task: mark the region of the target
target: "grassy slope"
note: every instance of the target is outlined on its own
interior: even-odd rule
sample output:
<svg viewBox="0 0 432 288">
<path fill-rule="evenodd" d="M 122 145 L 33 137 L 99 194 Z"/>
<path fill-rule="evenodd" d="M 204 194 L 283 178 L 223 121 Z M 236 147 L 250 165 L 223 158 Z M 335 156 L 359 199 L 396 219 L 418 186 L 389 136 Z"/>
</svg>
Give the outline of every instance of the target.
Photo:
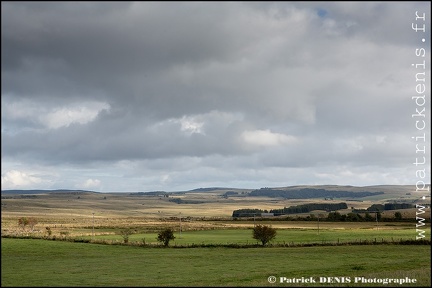
<svg viewBox="0 0 432 288">
<path fill-rule="evenodd" d="M 356 246 L 289 248 L 255 248 L 243 249 L 221 248 L 201 248 L 181 249 L 147 248 L 63 242 L 55 241 L 15 239 L 2 239 L 1 252 L 2 256 L 1 287 L 22 286 L 131 286 L 268 286 L 267 277 L 271 275 L 279 277 L 325 277 L 334 276 L 355 277 L 359 276 L 383 278 L 388 277 L 402 278 L 407 277 L 417 278 L 417 287 L 430 285 L 430 246 Z M 297 286 L 282 283 L 281 286 Z"/>
</svg>

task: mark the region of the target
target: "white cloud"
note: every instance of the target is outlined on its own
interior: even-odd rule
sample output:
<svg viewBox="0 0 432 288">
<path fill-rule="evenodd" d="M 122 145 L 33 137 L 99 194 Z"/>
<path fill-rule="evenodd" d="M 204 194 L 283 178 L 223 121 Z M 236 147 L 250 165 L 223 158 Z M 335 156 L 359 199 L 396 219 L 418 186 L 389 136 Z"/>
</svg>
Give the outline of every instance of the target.
<svg viewBox="0 0 432 288">
<path fill-rule="evenodd" d="M 78 103 L 73 103 L 68 105 L 49 107 L 47 103 L 35 102 L 31 100 L 24 99 L 17 101 L 5 101 L 2 107 L 2 120 L 11 121 L 20 121 L 44 126 L 44 128 L 55 129 L 68 126 L 74 123 L 85 124 L 94 120 L 101 111 L 110 109 L 110 105 L 104 102 L 91 101 Z"/>
<path fill-rule="evenodd" d="M 83 183 L 76 186 L 79 187 L 81 187 L 87 189 L 91 189 L 100 188 L 101 184 L 101 181 L 97 179 L 90 179 L 92 178 L 88 179 Z"/>
<path fill-rule="evenodd" d="M 171 182 L 172 182 L 171 176 L 168 174 L 164 174 L 166 175 L 162 175 L 160 179 L 160 182 L 165 185 L 170 183 Z"/>
<path fill-rule="evenodd" d="M 22 171 L 15 170 L 11 170 L 2 175 L 1 181 L 2 189 L 11 189 L 24 188 L 28 188 L 32 189 L 33 188 L 44 181 L 43 179 L 27 173 Z"/>
<path fill-rule="evenodd" d="M 52 129 L 56 129 L 62 127 L 66 127 L 74 123 L 85 124 L 94 120 L 99 113 L 103 110 L 109 110 L 110 106 L 105 103 L 92 102 L 94 103 L 84 103 L 67 107 L 59 107 L 54 109 L 47 114 L 42 116 L 40 116 L 41 122 L 45 124 L 48 128 Z"/>
<path fill-rule="evenodd" d="M 181 126 L 180 130 L 188 134 L 193 134 L 195 133 L 200 134 L 204 134 L 202 130 L 203 122 L 197 121 L 196 117 L 190 116 L 183 116 L 182 118 L 178 119 L 172 119 L 171 122 L 175 123 L 179 123 Z"/>
<path fill-rule="evenodd" d="M 386 183 L 390 183 L 394 185 L 405 185 L 408 183 L 416 184 L 411 182 L 410 177 L 410 169 L 402 169 L 390 167 L 386 168 L 370 166 L 363 168 L 344 166 L 334 166 L 330 169 L 327 167 L 317 167 L 311 170 L 310 177 L 318 184 L 332 184 L 360 186 L 373 185 Z"/>
<path fill-rule="evenodd" d="M 234 123 L 243 121 L 243 115 L 240 113 L 231 113 L 214 110 L 207 113 L 186 115 L 176 118 L 171 118 L 159 122 L 154 124 L 149 127 L 149 131 L 152 131 L 154 133 L 159 133 L 163 130 L 163 133 L 169 129 L 180 131 L 186 135 L 199 134 L 206 135 L 207 129 L 210 135 L 211 134 L 218 130 L 224 130 L 228 127 Z"/>
<path fill-rule="evenodd" d="M 296 137 L 279 133 L 274 133 L 268 130 L 250 130 L 248 131 L 244 131 L 241 136 L 243 140 L 248 144 L 267 147 L 268 146 L 274 146 L 285 145 L 293 143 L 297 141 Z"/>
</svg>

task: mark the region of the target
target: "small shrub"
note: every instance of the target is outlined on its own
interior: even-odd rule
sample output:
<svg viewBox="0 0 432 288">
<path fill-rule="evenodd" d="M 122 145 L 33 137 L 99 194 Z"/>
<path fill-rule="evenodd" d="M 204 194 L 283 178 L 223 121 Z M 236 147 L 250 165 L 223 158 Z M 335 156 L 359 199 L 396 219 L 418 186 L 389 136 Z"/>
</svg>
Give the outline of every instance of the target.
<svg viewBox="0 0 432 288">
<path fill-rule="evenodd" d="M 263 225 L 256 225 L 253 229 L 253 238 L 262 242 L 262 245 L 265 246 L 269 241 L 273 240 L 276 236 L 276 229 L 273 228 L 269 226 Z"/>
<path fill-rule="evenodd" d="M 170 241 L 176 238 L 175 237 L 173 234 L 173 230 L 170 228 L 168 228 L 158 233 L 158 235 L 157 240 L 162 243 L 166 247 L 168 246 Z"/>
<path fill-rule="evenodd" d="M 129 236 L 134 233 L 133 232 L 130 228 L 126 228 L 128 229 L 124 229 L 120 230 L 120 234 L 123 238 L 124 243 L 128 243 L 129 241 Z"/>
</svg>

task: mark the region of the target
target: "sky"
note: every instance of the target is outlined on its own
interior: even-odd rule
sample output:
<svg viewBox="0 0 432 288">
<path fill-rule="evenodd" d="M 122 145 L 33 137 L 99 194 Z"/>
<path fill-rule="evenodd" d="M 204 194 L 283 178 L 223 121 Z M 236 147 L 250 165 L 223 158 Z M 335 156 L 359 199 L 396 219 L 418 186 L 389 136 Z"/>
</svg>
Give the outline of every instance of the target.
<svg viewBox="0 0 432 288">
<path fill-rule="evenodd" d="M 78 189 L 102 192 L 183 191 L 203 187 L 223 187 L 252 189 L 298 185 L 415 185 L 419 180 L 430 184 L 430 153 L 426 153 L 427 163 L 415 166 L 416 157 L 425 157 L 415 148 L 430 150 L 430 65 L 411 65 L 430 61 L 430 2 L 321 2 L 80 2 L 15 2 L 1 1 L 1 189 Z M 416 76 L 418 72 L 426 74 L 424 118 L 411 116 L 420 108 L 412 97 L 418 96 Z M 425 120 L 426 129 L 420 132 L 415 125 L 416 119 Z M 426 33 L 412 29 L 412 22 L 425 26 Z M 413 138 L 426 133 L 423 143 Z M 416 11 L 426 19 L 416 19 Z"/>
</svg>

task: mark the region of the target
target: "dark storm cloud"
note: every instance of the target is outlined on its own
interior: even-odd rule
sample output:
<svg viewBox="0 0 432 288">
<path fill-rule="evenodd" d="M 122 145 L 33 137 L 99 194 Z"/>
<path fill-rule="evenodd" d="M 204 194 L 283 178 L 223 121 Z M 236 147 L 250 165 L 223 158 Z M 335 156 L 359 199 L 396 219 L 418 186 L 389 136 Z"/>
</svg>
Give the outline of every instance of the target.
<svg viewBox="0 0 432 288">
<path fill-rule="evenodd" d="M 224 5 L 191 3 L 131 3 L 125 4 L 120 3 L 69 3 L 62 5 L 47 3 L 6 3 L 3 8 L 5 12 L 2 34 L 3 45 L 2 52 L 6 61 L 2 66 L 7 77 L 9 72 L 33 72 L 28 70 L 32 68 L 38 68 L 52 75 L 39 75 L 36 70 L 32 76 L 38 77 L 44 87 L 44 77 L 53 77 L 60 71 L 74 85 L 83 85 L 89 89 L 103 89 L 115 99 L 119 97 L 149 97 L 145 95 L 135 95 L 134 89 L 147 82 L 146 77 L 152 79 L 168 68 L 176 65 L 224 60 L 236 56 L 231 54 L 241 42 L 246 41 L 248 36 L 231 32 L 225 21 Z M 16 87 L 17 82 L 5 81 L 4 92 L 8 92 Z M 23 92 L 43 88 L 36 85 L 22 85 Z M 117 95 L 118 90 L 123 91 L 123 95 Z"/>
</svg>

